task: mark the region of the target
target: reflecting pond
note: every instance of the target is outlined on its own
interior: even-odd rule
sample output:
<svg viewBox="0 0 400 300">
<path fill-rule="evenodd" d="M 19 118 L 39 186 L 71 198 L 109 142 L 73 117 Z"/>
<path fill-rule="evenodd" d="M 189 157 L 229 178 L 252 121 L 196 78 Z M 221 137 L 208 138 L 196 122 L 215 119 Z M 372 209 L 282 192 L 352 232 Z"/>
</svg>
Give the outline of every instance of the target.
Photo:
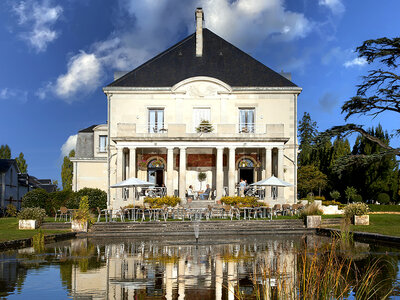
<svg viewBox="0 0 400 300">
<path fill-rule="evenodd" d="M 326 238 L 310 236 L 305 237 L 297 236 L 272 237 L 268 236 L 248 236 L 246 237 L 222 237 L 207 240 L 201 239 L 197 245 L 193 240 L 165 239 L 75 239 L 47 245 L 37 248 L 27 248 L 0 253 L 0 296 L 9 299 L 153 299 L 246 299 L 257 299 L 258 292 L 268 298 L 277 299 L 282 290 L 288 291 L 283 298 L 288 299 L 300 298 L 302 286 L 300 277 L 304 266 L 300 257 L 308 257 L 316 245 L 320 246 L 331 241 Z M 380 290 L 373 297 L 379 299 L 390 292 L 392 300 L 400 295 L 399 284 L 400 280 L 399 265 L 400 249 L 355 242 L 351 247 L 339 250 L 342 256 L 360 271 L 356 273 L 353 269 L 341 284 L 352 284 L 357 276 L 367 272 L 365 268 L 378 258 L 379 271 L 374 281 L 379 282 Z M 357 288 L 353 287 L 340 297 L 354 299 Z M 318 254 L 319 261 L 329 261 L 328 257 Z M 334 299 L 338 295 L 331 295 Z"/>
</svg>

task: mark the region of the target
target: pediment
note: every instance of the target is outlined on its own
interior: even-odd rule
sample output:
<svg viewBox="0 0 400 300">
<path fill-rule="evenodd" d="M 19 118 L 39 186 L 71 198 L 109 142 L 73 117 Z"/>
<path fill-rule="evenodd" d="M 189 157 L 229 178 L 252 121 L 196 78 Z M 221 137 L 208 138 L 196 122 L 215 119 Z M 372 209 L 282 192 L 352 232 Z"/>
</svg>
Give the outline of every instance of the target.
<svg viewBox="0 0 400 300">
<path fill-rule="evenodd" d="M 212 97 L 217 96 L 222 93 L 229 93 L 232 91 L 231 87 L 227 84 L 217 79 L 209 77 L 193 77 L 182 81 L 173 86 L 171 90 L 175 93 L 182 93 L 194 97 Z"/>
</svg>

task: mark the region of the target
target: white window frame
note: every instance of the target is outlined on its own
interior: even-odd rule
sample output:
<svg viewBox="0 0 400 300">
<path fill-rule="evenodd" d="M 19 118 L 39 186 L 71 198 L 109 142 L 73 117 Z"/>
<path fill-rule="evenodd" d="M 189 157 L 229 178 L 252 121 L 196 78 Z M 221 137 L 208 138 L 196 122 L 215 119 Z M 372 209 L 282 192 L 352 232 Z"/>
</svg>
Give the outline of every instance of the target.
<svg viewBox="0 0 400 300">
<path fill-rule="evenodd" d="M 256 114 L 256 110 L 255 107 L 239 107 L 239 124 L 238 129 L 239 133 L 255 133 Z M 243 111 L 252 111 L 253 113 L 252 122 L 248 122 L 248 120 L 247 119 L 245 123 L 242 122 L 242 118 L 241 113 Z M 248 115 L 244 118 L 248 119 Z"/>
<path fill-rule="evenodd" d="M 163 132 L 164 128 L 165 120 L 165 109 L 162 107 L 148 107 L 148 132 L 151 133 L 158 133 Z M 159 121 L 158 118 L 158 113 L 155 113 L 155 117 L 154 124 L 151 123 L 151 112 L 154 111 L 162 111 L 162 121 Z"/>
<path fill-rule="evenodd" d="M 210 122 L 211 124 L 211 107 L 209 106 L 195 106 L 197 107 L 193 107 L 193 115 L 192 119 L 193 127 L 193 132 L 196 132 L 196 128 L 201 124 L 199 123 L 203 120 L 206 120 Z M 208 110 L 208 119 L 207 117 L 200 119 L 196 120 L 196 111 L 198 111 L 199 110 Z"/>
<path fill-rule="evenodd" d="M 99 153 L 106 153 L 107 151 L 108 142 L 107 135 L 99 135 Z M 102 148 L 102 142 L 101 144 L 102 139 L 103 137 L 105 141 L 104 146 L 104 148 Z"/>
</svg>

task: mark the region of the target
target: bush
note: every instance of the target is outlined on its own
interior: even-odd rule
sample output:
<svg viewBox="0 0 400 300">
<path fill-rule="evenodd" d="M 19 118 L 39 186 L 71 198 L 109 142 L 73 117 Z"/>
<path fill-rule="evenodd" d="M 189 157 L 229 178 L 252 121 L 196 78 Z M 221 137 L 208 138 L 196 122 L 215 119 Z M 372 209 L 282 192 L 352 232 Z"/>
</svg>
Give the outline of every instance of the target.
<svg viewBox="0 0 400 300">
<path fill-rule="evenodd" d="M 362 202 L 363 200 L 362 196 L 359 194 L 357 194 L 353 197 L 353 201 L 356 202 Z"/>
<path fill-rule="evenodd" d="M 28 208 L 37 207 L 45 209 L 47 206 L 50 210 L 51 209 L 49 205 L 48 206 L 49 194 L 43 189 L 37 189 L 30 191 L 23 196 L 22 201 L 22 207 L 24 208 Z"/>
<path fill-rule="evenodd" d="M 44 209 L 37 207 L 26 207 L 28 208 L 23 208 L 18 214 L 18 219 L 23 220 L 35 220 L 37 221 L 39 225 L 43 222 L 44 218 L 46 215 L 46 213 Z"/>
<path fill-rule="evenodd" d="M 82 196 L 79 205 L 79 209 L 76 211 L 75 212 L 73 216 L 73 219 L 78 221 L 82 223 L 84 223 L 88 222 L 89 224 L 93 223 L 93 218 L 90 213 L 89 203 L 88 196 Z"/>
<path fill-rule="evenodd" d="M 12 204 L 8 204 L 7 207 L 6 212 L 8 216 L 15 217 L 17 215 L 17 211 L 16 207 Z"/>
<path fill-rule="evenodd" d="M 149 203 L 151 207 L 157 208 L 156 207 L 168 206 L 173 207 L 180 203 L 181 201 L 182 200 L 178 197 L 172 196 L 163 196 L 165 197 L 158 198 L 154 198 L 146 197 L 144 200 L 145 203 Z"/>
<path fill-rule="evenodd" d="M 400 212 L 400 205 L 383 205 L 369 204 L 370 211 L 375 212 Z"/>
<path fill-rule="evenodd" d="M 341 197 L 339 196 L 341 196 L 339 191 L 335 190 L 334 190 L 330 192 L 330 195 L 332 199 L 336 201 L 337 200 Z"/>
<path fill-rule="evenodd" d="M 323 196 L 314 196 L 314 200 L 320 200 L 324 201 L 327 199 Z"/>
<path fill-rule="evenodd" d="M 350 218 L 351 218 L 355 215 L 359 216 L 367 214 L 369 212 L 369 208 L 367 204 L 363 203 L 352 203 L 354 204 L 349 204 L 344 207 L 344 213 L 345 217 Z"/>
<path fill-rule="evenodd" d="M 79 202 L 76 201 L 76 198 L 75 193 L 69 190 L 65 190 L 61 191 L 57 191 L 50 193 L 49 197 L 52 209 L 55 208 L 56 210 L 60 209 L 60 207 L 64 206 L 73 209 L 75 209 L 79 207 Z"/>
<path fill-rule="evenodd" d="M 299 212 L 299 217 L 304 219 L 308 216 L 315 215 L 322 215 L 323 213 L 323 212 L 318 206 L 316 203 L 312 203 L 307 205 Z"/>
<path fill-rule="evenodd" d="M 244 197 L 236 196 L 230 197 L 232 196 L 221 197 L 221 202 L 226 205 L 237 206 L 249 207 L 254 206 L 259 206 L 262 205 L 258 202 L 256 197 L 250 197 L 248 196 Z"/>
<path fill-rule="evenodd" d="M 97 188 L 84 188 L 76 192 L 76 198 L 78 199 L 77 204 L 79 204 L 79 200 L 84 196 L 88 197 L 89 208 L 92 209 L 96 209 L 98 206 L 101 210 L 107 208 L 107 193 Z M 71 205 L 76 205 L 75 203 L 71 203 Z M 69 206 L 68 206 L 68 208 L 74 208 Z"/>
<path fill-rule="evenodd" d="M 341 205 L 341 203 L 336 201 L 332 201 L 334 200 L 330 201 L 322 201 L 322 205 L 326 206 L 333 205 L 339 205 L 337 206 Z"/>
<path fill-rule="evenodd" d="M 380 193 L 377 198 L 377 201 L 382 204 L 386 204 L 390 202 L 390 196 L 386 193 Z"/>
</svg>

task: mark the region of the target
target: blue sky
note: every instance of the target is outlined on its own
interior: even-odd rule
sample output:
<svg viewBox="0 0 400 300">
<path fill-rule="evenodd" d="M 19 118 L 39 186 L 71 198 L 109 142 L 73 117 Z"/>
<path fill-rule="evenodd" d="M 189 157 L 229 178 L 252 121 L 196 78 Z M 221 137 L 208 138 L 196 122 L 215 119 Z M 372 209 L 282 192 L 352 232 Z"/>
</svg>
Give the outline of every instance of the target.
<svg viewBox="0 0 400 300">
<path fill-rule="evenodd" d="M 60 179 L 62 157 L 73 145 L 75 134 L 82 128 L 106 122 L 106 98 L 101 88 L 111 82 L 114 70 L 130 70 L 190 34 L 194 31 L 194 8 L 201 6 L 205 12 L 205 26 L 226 39 L 276 71 L 291 72 L 293 81 L 304 89 L 299 98 L 298 118 L 307 110 L 318 124 L 320 130 L 345 122 L 339 110 L 344 101 L 355 94 L 356 86 L 371 67 L 357 57 L 353 50 L 367 39 L 399 36 L 400 20 L 398 16 L 400 1 L 388 0 L 380 3 L 370 0 L 361 1 L 329 0 L 181 0 L 30 0 L 20 1 L 2 0 L 0 4 L 0 111 L 0 144 L 7 144 L 11 147 L 13 158 L 23 151 L 27 161 L 29 174 L 42 178 Z M 370 126 L 380 123 L 390 132 L 399 126 L 398 116 L 388 113 L 376 119 L 354 117 L 349 121 Z"/>
</svg>

